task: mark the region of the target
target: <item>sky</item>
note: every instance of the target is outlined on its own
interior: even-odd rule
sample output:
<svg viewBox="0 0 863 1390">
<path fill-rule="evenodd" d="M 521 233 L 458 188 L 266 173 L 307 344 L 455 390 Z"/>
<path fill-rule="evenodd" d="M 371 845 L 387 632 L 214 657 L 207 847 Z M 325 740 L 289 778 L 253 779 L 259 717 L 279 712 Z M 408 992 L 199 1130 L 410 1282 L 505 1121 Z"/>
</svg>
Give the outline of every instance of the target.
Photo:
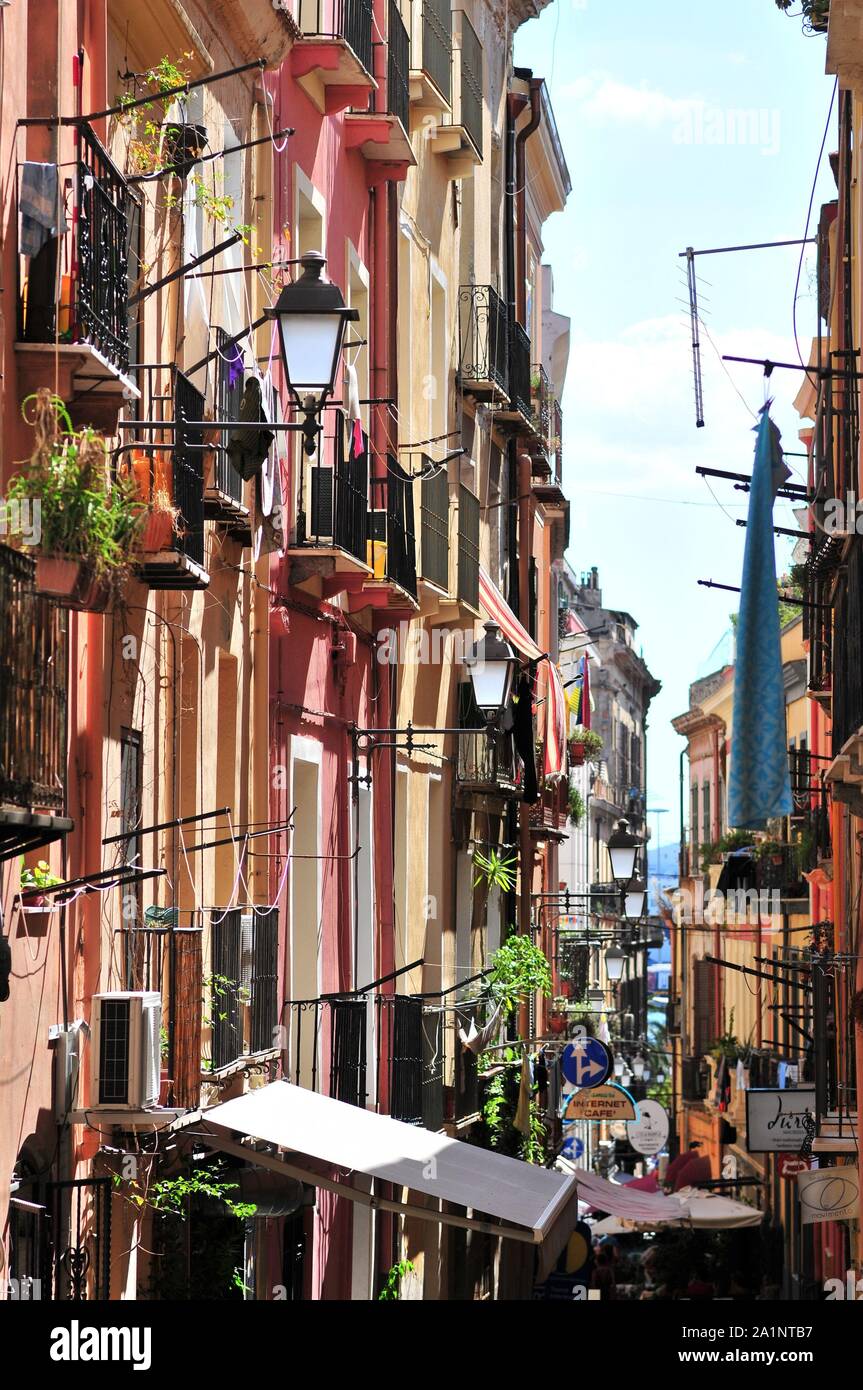
<svg viewBox="0 0 863 1390">
<path fill-rule="evenodd" d="M 722 479 L 696 477 L 696 466 L 751 472 L 755 416 L 766 398 L 760 367 L 720 363 L 720 353 L 796 362 L 793 315 L 800 246 L 700 257 L 696 261 L 706 334 L 702 333 L 705 428 L 696 429 L 685 265 L 679 251 L 803 237 L 814 182 L 811 236 L 822 203 L 836 196 L 828 156 L 838 143 L 835 106 L 819 174 L 815 177 L 835 81 L 825 75 L 826 39 L 803 34 L 800 19 L 782 14 L 771 0 L 664 0 L 658 7 L 639 0 L 557 0 L 516 34 L 516 62 L 546 79 L 573 185 L 568 204 L 544 228 L 545 259 L 554 269 L 556 310 L 571 317 L 572 344 L 563 404 L 564 489 L 571 502 L 571 539 L 567 558 L 577 573 L 598 565 L 604 603 L 633 613 L 645 661 L 664 687 L 650 708 L 647 747 L 648 806 L 668 812 L 648 816 L 655 841 L 674 842 L 679 834 L 679 755 L 684 744 L 669 722 L 688 707 L 688 690 L 729 627 L 738 596 L 697 586 L 700 578 L 739 586 L 745 533 L 734 521 L 746 515 L 747 496 Z M 786 451 L 801 450 L 794 402 L 803 374 L 776 370 L 769 387 Z M 815 247 L 805 247 L 797 301 L 797 335 L 804 355 L 816 331 Z M 777 572 L 788 568 L 793 541 L 776 538 Z M 790 503 L 776 502 L 777 525 L 795 526 Z M 805 459 L 787 458 L 799 482 Z"/>
</svg>

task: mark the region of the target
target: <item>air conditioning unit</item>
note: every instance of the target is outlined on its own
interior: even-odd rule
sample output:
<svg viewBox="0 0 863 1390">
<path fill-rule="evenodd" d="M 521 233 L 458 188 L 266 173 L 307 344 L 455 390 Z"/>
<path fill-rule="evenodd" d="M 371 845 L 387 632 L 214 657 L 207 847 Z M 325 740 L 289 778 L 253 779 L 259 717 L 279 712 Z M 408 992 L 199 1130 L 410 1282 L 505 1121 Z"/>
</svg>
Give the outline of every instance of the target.
<svg viewBox="0 0 863 1390">
<path fill-rule="evenodd" d="M 119 991 L 93 995 L 92 1037 L 91 1042 L 90 1109 L 118 1109 L 141 1110 L 155 1106 L 159 1099 L 161 1059 L 160 1039 L 162 1002 L 159 992 L 143 991 Z"/>
</svg>

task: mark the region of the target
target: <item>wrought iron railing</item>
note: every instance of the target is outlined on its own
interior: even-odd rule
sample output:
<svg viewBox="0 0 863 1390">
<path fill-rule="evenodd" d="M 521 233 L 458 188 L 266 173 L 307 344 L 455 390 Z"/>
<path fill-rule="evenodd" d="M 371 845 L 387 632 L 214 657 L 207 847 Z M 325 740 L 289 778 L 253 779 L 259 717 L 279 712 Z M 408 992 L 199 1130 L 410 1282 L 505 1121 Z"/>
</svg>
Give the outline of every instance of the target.
<svg viewBox="0 0 863 1390">
<path fill-rule="evenodd" d="M 836 596 L 833 653 L 833 685 L 832 718 L 833 753 L 838 754 L 846 740 L 863 726 L 863 548 L 859 536 L 854 535 L 846 569 L 840 579 Z"/>
<path fill-rule="evenodd" d="M 465 1120 L 479 1111 L 480 1095 L 477 1054 L 463 1045 L 459 1036 L 459 1028 L 469 1032 L 471 1021 L 481 1026 L 480 1012 L 484 1009 L 484 1004 L 466 1004 L 456 1008 L 454 1019 L 454 1083 L 452 1097 L 452 1118 L 457 1121 Z"/>
<path fill-rule="evenodd" d="M 216 385 L 216 421 L 239 421 L 243 386 L 243 372 L 237 368 L 229 347 L 230 335 L 225 328 L 216 327 L 216 346 L 218 350 Z M 232 465 L 227 451 L 231 441 L 230 431 L 222 431 L 219 442 L 221 446 L 215 451 L 214 480 L 216 490 L 238 506 L 244 504 L 244 483 L 237 469 Z"/>
<path fill-rule="evenodd" d="M 191 428 L 182 423 L 187 420 L 203 420 L 205 404 L 203 396 L 182 372 L 176 370 L 174 381 L 174 402 L 177 423 L 175 430 L 173 465 L 174 505 L 178 513 L 174 548 L 202 568 L 204 564 L 203 436 L 205 432 L 200 428 Z"/>
<path fill-rule="evenodd" d="M 53 1300 L 77 1302 L 108 1299 L 110 1295 L 111 1245 L 111 1178 L 99 1177 L 48 1182 L 44 1185 L 45 1235 L 44 1262 L 41 1295 Z"/>
<path fill-rule="evenodd" d="M 458 379 L 463 389 L 496 388 L 503 392 L 507 392 L 509 375 L 509 336 L 506 306 L 494 287 L 487 285 L 462 285 L 459 292 L 460 352 Z"/>
<path fill-rule="evenodd" d="M 128 279 L 128 187 L 122 174 L 112 161 L 89 125 L 83 123 L 79 128 L 78 202 L 77 231 L 76 329 L 78 340 L 92 344 L 118 369 L 125 372 L 129 364 Z"/>
<path fill-rule="evenodd" d="M 65 803 L 67 707 L 67 614 L 35 591 L 33 559 L 0 543 L 0 802 L 23 808 L 61 809 Z"/>
<path fill-rule="evenodd" d="M 531 349 L 530 338 L 522 325 L 513 318 L 509 327 L 509 395 L 512 408 L 517 410 L 528 420 L 532 420 L 530 355 Z"/>
<path fill-rule="evenodd" d="M 537 363 L 531 366 L 531 406 L 536 429 L 544 449 L 550 455 L 552 393 L 549 379 L 543 366 Z"/>
<path fill-rule="evenodd" d="M 551 449 L 554 460 L 554 480 L 558 485 L 562 485 L 562 465 L 563 461 L 562 440 L 562 409 L 559 401 L 555 397 L 552 404 Z"/>
<path fill-rule="evenodd" d="M 361 561 L 366 561 L 369 532 L 369 475 L 367 450 L 355 455 L 352 444 L 349 456 L 345 457 L 345 439 L 344 418 L 341 412 L 335 412 L 334 462 L 332 467 L 323 465 L 313 466 L 310 471 L 310 510 L 309 527 L 303 543 L 312 547 L 333 546 L 342 549 Z"/>
<path fill-rule="evenodd" d="M 212 1033 L 211 1046 L 213 1070 L 229 1065 L 240 1057 L 268 1051 L 276 1045 L 279 1016 L 277 991 L 278 979 L 278 908 L 250 908 L 213 909 L 211 920 L 211 973 L 209 979 L 209 1020 Z"/>
<path fill-rule="evenodd" d="M 480 501 L 465 485 L 460 485 L 458 492 L 458 599 L 475 608 L 479 608 L 480 532 Z"/>
<path fill-rule="evenodd" d="M 295 1083 L 317 1092 L 322 1089 L 324 1058 L 322 1045 L 326 1040 L 328 1053 L 328 1094 L 332 1097 L 364 1108 L 367 1095 L 367 1044 L 368 1002 L 365 996 L 345 996 L 288 1002 L 289 1052 L 289 1072 Z"/>
<path fill-rule="evenodd" d="M 373 72 L 373 0 L 299 0 L 296 13 L 297 22 L 304 36 L 313 37 L 344 38 L 369 74 Z"/>
<path fill-rule="evenodd" d="M 387 109 L 389 113 L 398 117 L 405 131 L 409 132 L 409 119 L 410 101 L 409 88 L 410 42 L 408 32 L 402 20 L 397 0 L 389 0 L 388 15 L 387 86 Z"/>
<path fill-rule="evenodd" d="M 481 42 L 463 10 L 461 16 L 461 52 L 460 56 L 461 70 L 460 92 L 461 106 L 461 123 L 469 136 L 478 154 L 483 154 L 483 52 Z"/>
<path fill-rule="evenodd" d="M 415 598 L 417 594 L 416 547 L 414 523 L 413 481 L 409 475 L 402 469 L 393 455 L 387 455 L 387 472 L 385 480 L 376 480 L 377 484 L 384 483 L 386 511 L 386 548 L 385 571 L 386 577 Z"/>
<path fill-rule="evenodd" d="M 435 1131 L 444 1124 L 444 1070 L 442 1013 L 425 1007 L 421 998 L 401 995 L 381 995 L 377 998 L 379 1038 L 386 1041 L 388 1056 L 387 1068 L 388 1076 L 389 1113 L 391 1117 Z"/>
<path fill-rule="evenodd" d="M 459 685 L 459 726 L 465 731 L 459 734 L 456 767 L 456 781 L 466 788 L 495 792 L 499 795 L 513 794 L 521 783 L 521 764 L 515 752 L 512 736 L 508 733 L 497 733 L 489 737 L 473 698 L 472 688 L 468 682 Z"/>
<path fill-rule="evenodd" d="M 449 0 L 422 0 L 422 24 L 421 35 L 422 53 L 421 60 L 423 69 L 429 76 L 446 102 L 451 102 L 452 70 L 452 14 Z"/>
<path fill-rule="evenodd" d="M 420 552 L 422 577 L 445 591 L 449 590 L 449 485 L 445 467 L 441 467 L 437 472 L 423 478 L 421 484 L 420 519 Z M 432 460 L 422 454 L 421 459 L 423 471 L 428 470 L 434 466 Z"/>
</svg>

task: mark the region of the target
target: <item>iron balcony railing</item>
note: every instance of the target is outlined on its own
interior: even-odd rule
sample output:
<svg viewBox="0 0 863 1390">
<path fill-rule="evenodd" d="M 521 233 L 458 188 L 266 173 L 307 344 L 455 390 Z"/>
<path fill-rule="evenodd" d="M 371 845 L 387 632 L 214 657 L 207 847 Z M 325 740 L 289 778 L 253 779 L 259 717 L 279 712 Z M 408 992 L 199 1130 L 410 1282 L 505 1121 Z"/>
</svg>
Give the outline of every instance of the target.
<svg viewBox="0 0 863 1390">
<path fill-rule="evenodd" d="M 456 782 L 465 788 L 503 796 L 514 795 L 521 782 L 521 764 L 515 752 L 512 736 L 508 733 L 497 733 L 490 738 L 475 701 L 471 684 L 463 681 L 458 687 L 459 727 L 465 731 L 459 734 L 456 767 Z"/>
<path fill-rule="evenodd" d="M 279 1021 L 277 990 L 278 909 L 274 907 L 237 909 L 214 909 L 211 916 L 211 970 L 209 980 L 209 1014 L 212 1064 L 214 1071 L 227 1066 L 239 1058 L 267 1051 L 274 1047 Z"/>
<path fill-rule="evenodd" d="M 551 450 L 554 460 L 554 480 L 558 485 L 562 485 L 562 463 L 563 459 L 562 446 L 562 409 L 559 401 L 554 397 L 552 405 Z"/>
<path fill-rule="evenodd" d="M 400 466 L 394 456 L 388 454 L 386 458 L 387 473 L 384 479 L 374 479 L 374 488 L 377 498 L 383 492 L 384 508 L 378 508 L 372 518 L 372 540 L 380 543 L 382 528 L 385 532 L 385 579 L 395 583 L 413 597 L 417 596 L 416 549 L 414 517 L 413 480 Z"/>
<path fill-rule="evenodd" d="M 170 1099 L 172 1104 L 196 1109 L 200 1098 L 203 975 L 202 966 L 202 927 L 198 911 L 184 912 L 172 907 L 149 907 L 144 914 L 143 925 L 122 928 L 119 932 L 120 957 L 124 963 L 125 989 L 156 991 L 162 995 L 162 1019 L 167 1037 L 167 1051 L 163 1052 L 162 1063 L 171 1082 Z"/>
<path fill-rule="evenodd" d="M 469 1003 L 456 1008 L 453 1027 L 454 1043 L 454 1064 L 451 1118 L 456 1121 L 463 1121 L 478 1113 L 480 1102 L 480 1092 L 477 1054 L 463 1046 L 459 1037 L 459 1028 L 468 1033 L 472 1021 L 481 1028 L 484 1003 Z"/>
<path fill-rule="evenodd" d="M 707 1096 L 709 1085 L 709 1070 L 699 1057 L 686 1057 L 682 1059 L 681 1076 L 681 1089 L 683 1101 L 696 1102 L 704 1100 Z"/>
<path fill-rule="evenodd" d="M 20 259 L 19 337 L 27 342 L 70 342 L 90 344 L 120 373 L 129 368 L 129 215 L 132 201 L 127 182 L 87 122 L 78 126 L 78 156 L 75 217 L 67 210 L 68 229 L 62 238 L 50 238 L 36 255 L 25 262 Z"/>
<path fill-rule="evenodd" d="M 288 1002 L 289 1072 L 296 1084 L 316 1092 L 321 1090 L 325 1065 L 328 1077 L 328 1096 L 364 1108 L 368 1092 L 367 1083 L 368 1054 L 367 1049 L 368 1002 L 365 996 L 333 997 Z"/>
<path fill-rule="evenodd" d="M 460 82 L 461 123 L 479 155 L 483 154 L 483 52 L 481 43 L 466 14 L 461 12 Z"/>
<path fill-rule="evenodd" d="M 449 486 L 445 467 L 441 467 L 437 472 L 422 478 L 420 493 L 420 554 L 421 574 L 424 579 L 445 591 L 449 590 Z M 433 461 L 424 455 L 420 455 L 423 472 L 434 467 Z"/>
<path fill-rule="evenodd" d="M 533 364 L 531 368 L 531 406 L 536 429 L 543 447 L 547 454 L 551 455 L 551 413 L 552 399 L 551 386 L 546 372 L 541 364 Z"/>
<path fill-rule="evenodd" d="M 381 995 L 377 997 L 378 1019 L 378 1036 L 388 1042 L 388 1079 L 389 1113 L 392 1118 L 437 1131 L 444 1124 L 444 1070 L 442 1016 L 439 1010 L 427 1009 L 420 998 L 397 995 Z"/>
<path fill-rule="evenodd" d="M 373 0 L 299 0 L 296 12 L 297 24 L 305 37 L 341 38 L 346 41 L 369 74 L 373 71 Z"/>
<path fill-rule="evenodd" d="M 205 399 L 182 372 L 176 371 L 174 382 L 174 402 L 177 422 L 174 436 L 173 469 L 174 505 L 178 513 L 174 548 L 200 567 L 204 566 L 204 521 L 203 428 L 189 428 L 184 422 L 188 420 L 204 420 Z"/>
<path fill-rule="evenodd" d="M 449 104 L 451 100 L 452 78 L 452 12 L 448 0 L 422 0 L 421 57 L 422 68 L 432 80 L 445 101 Z"/>
<path fill-rule="evenodd" d="M 841 750 L 843 745 L 863 724 L 863 547 L 859 536 L 855 535 L 851 542 L 851 547 L 844 573 L 840 578 L 836 596 L 833 649 L 832 751 L 836 756 Z"/>
<path fill-rule="evenodd" d="M 226 329 L 219 326 L 216 330 L 216 346 L 218 350 L 216 388 L 216 421 L 240 421 L 240 408 L 243 390 L 243 372 L 237 368 L 229 346 L 230 335 Z M 230 432 L 222 430 L 219 441 L 220 447 L 216 450 L 213 476 L 217 492 L 241 508 L 244 503 L 244 484 L 241 476 L 230 460 L 227 451 L 231 441 Z"/>
<path fill-rule="evenodd" d="M 519 411 L 526 420 L 532 420 L 530 355 L 531 349 L 530 338 L 522 325 L 513 318 L 510 323 L 509 338 L 509 397 L 513 409 Z"/>
<path fill-rule="evenodd" d="M 458 485 L 458 599 L 478 609 L 479 605 L 480 532 L 480 500 L 464 485 Z"/>
<path fill-rule="evenodd" d="M 35 563 L 31 558 L 0 543 L 0 802 L 25 809 L 58 810 L 64 807 L 66 784 L 67 685 L 67 613 L 35 592 Z"/>
<path fill-rule="evenodd" d="M 367 449 L 355 454 L 352 444 L 347 458 L 345 451 L 345 426 L 342 412 L 332 412 L 335 416 L 335 431 L 333 467 L 321 465 L 310 468 L 310 506 L 309 532 L 302 543 L 315 548 L 330 546 L 342 549 L 357 559 L 366 562 L 369 533 L 369 474 Z"/>
<path fill-rule="evenodd" d="M 460 350 L 458 380 L 461 388 L 483 394 L 496 389 L 505 394 L 508 388 L 509 370 L 509 334 L 506 305 L 491 285 L 462 285 L 459 292 Z"/>
<path fill-rule="evenodd" d="M 402 20 L 397 0 L 389 0 L 388 15 L 387 86 L 387 108 L 389 113 L 398 117 L 405 132 L 409 131 L 410 94 L 409 89 L 410 43 L 408 32 Z"/>
</svg>

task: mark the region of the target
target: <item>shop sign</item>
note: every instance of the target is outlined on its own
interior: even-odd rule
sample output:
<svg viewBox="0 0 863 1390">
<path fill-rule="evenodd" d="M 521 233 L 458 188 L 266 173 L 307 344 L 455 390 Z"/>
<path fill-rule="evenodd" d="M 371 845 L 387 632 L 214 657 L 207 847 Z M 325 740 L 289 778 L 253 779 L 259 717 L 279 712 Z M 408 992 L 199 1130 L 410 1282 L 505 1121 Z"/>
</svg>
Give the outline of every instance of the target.
<svg viewBox="0 0 863 1390">
<path fill-rule="evenodd" d="M 781 1090 L 777 1088 L 753 1089 L 746 1090 L 746 1142 L 750 1153 L 780 1152 L 799 1153 L 806 1140 L 811 1116 L 815 1107 L 815 1091 L 814 1086 Z"/>
<path fill-rule="evenodd" d="M 615 1084 L 606 1084 L 595 1088 L 582 1090 L 569 1099 L 564 1116 L 565 1120 L 584 1120 L 596 1123 L 602 1122 L 633 1121 L 638 1117 L 635 1102 L 628 1092 Z"/>
</svg>

